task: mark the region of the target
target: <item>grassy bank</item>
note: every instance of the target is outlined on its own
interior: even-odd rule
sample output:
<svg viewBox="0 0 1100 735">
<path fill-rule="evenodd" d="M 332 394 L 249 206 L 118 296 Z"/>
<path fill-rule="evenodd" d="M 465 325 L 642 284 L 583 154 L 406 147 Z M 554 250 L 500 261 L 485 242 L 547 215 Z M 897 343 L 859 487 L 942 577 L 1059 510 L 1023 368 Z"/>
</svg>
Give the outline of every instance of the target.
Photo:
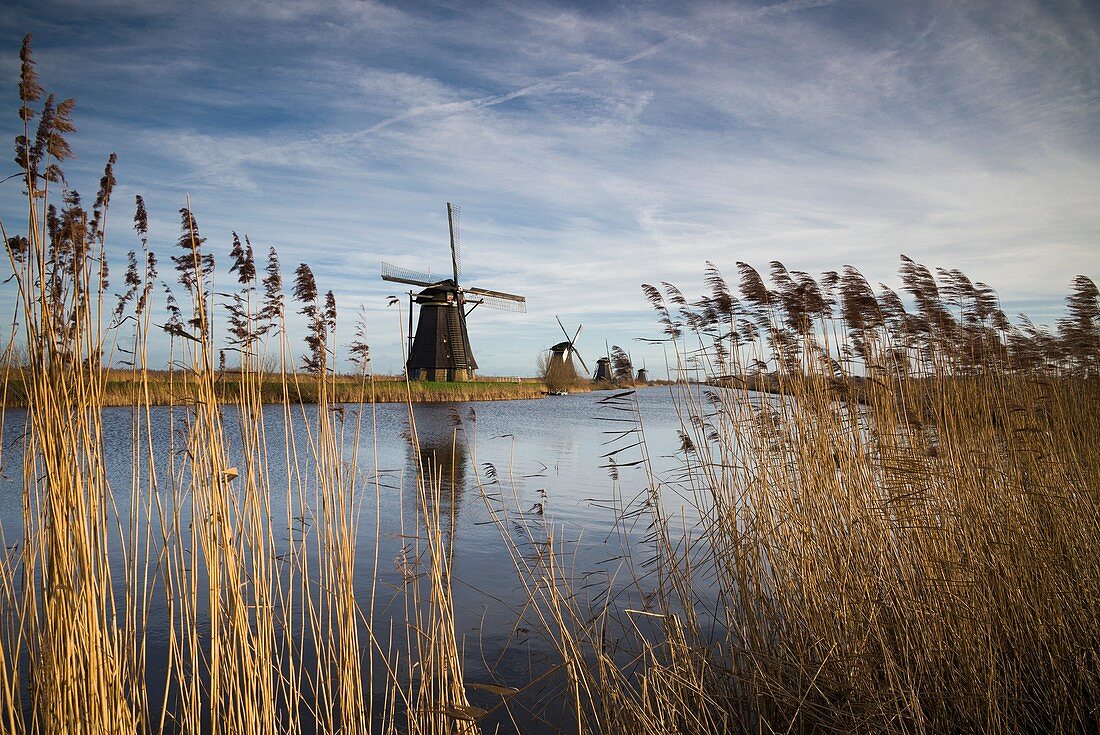
<svg viewBox="0 0 1100 735">
<path fill-rule="evenodd" d="M 547 390 L 538 380 L 505 381 L 498 379 L 470 382 L 444 382 L 414 381 L 408 384 L 404 380 L 395 378 L 373 379 L 354 376 L 332 376 L 327 383 L 328 400 L 337 403 L 375 402 L 386 403 L 411 401 L 417 403 L 509 400 L 542 398 Z M 105 370 L 100 394 L 104 406 L 174 405 L 188 402 L 200 380 L 196 375 L 182 371 L 173 374 L 157 371 L 135 374 L 130 371 Z M 252 391 L 262 404 L 317 403 L 320 395 L 315 377 L 308 374 L 282 376 L 275 374 L 242 375 L 237 371 L 215 374 L 212 390 L 217 402 L 224 404 L 238 402 L 243 390 Z M 11 369 L 2 388 L 4 408 L 27 408 L 29 393 L 26 370 Z"/>
</svg>

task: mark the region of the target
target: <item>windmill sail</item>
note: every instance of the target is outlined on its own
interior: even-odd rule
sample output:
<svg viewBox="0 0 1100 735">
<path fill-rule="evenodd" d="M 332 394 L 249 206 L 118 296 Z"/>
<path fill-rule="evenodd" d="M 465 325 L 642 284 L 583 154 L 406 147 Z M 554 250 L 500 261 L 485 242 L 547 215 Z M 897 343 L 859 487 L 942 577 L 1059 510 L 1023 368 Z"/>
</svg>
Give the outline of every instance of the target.
<svg viewBox="0 0 1100 735">
<path fill-rule="evenodd" d="M 490 308 L 518 313 L 526 313 L 526 302 L 525 297 L 507 293 L 478 288 L 460 289 L 467 294 L 471 294 L 474 298 L 467 301 L 480 303 Z"/>
<path fill-rule="evenodd" d="M 454 283 L 458 286 L 461 273 L 461 263 L 459 230 L 460 208 L 447 202 L 448 214 L 448 219 Z"/>
<path fill-rule="evenodd" d="M 430 286 L 440 282 L 441 279 L 435 278 L 429 274 L 400 267 L 383 261 L 381 264 L 381 276 L 383 280 L 402 283 L 424 287 Z"/>
</svg>

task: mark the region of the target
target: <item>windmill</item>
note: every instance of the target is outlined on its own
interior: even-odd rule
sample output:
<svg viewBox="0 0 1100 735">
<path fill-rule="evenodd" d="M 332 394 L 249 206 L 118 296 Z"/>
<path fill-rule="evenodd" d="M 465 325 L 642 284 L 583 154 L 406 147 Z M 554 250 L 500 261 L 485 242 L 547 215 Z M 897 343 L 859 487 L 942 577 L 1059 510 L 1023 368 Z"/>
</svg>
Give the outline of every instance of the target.
<svg viewBox="0 0 1100 735">
<path fill-rule="evenodd" d="M 593 378 L 594 381 L 613 382 L 611 366 L 611 361 L 609 357 L 600 357 L 597 361 L 597 366 Z"/>
<path fill-rule="evenodd" d="M 576 341 L 584 325 L 579 324 L 575 333 L 571 339 L 559 317 L 554 315 L 567 340 L 553 345 L 549 350 L 551 354 L 547 372 L 548 374 L 560 372 L 571 379 L 576 379 L 577 373 L 573 360 L 574 354 L 580 362 L 587 375 L 588 367 L 576 346 Z"/>
<path fill-rule="evenodd" d="M 471 350 L 466 321 L 469 314 L 482 303 L 489 308 L 518 312 L 526 312 L 525 297 L 497 291 L 460 285 L 461 265 L 459 242 L 459 207 L 447 203 L 453 278 L 443 279 L 383 262 L 380 267 L 382 280 L 412 285 L 424 289 L 416 293 L 409 291 L 410 302 L 409 325 L 412 340 L 406 365 L 409 378 L 415 380 L 461 381 L 473 380 L 478 366 Z M 412 303 L 420 306 L 415 335 L 412 335 Z"/>
<path fill-rule="evenodd" d="M 605 356 L 601 357 L 597 360 L 596 368 L 592 380 L 596 382 L 605 382 L 612 383 L 614 379 L 612 372 L 612 365 L 609 347 L 605 339 Z"/>
</svg>

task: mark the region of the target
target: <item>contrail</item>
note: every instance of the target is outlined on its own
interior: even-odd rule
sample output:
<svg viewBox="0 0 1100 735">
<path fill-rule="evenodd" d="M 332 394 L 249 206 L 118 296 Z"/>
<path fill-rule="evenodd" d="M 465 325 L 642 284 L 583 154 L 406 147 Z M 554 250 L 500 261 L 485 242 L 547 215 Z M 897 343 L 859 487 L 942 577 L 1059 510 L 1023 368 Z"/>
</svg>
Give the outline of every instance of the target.
<svg viewBox="0 0 1100 735">
<path fill-rule="evenodd" d="M 444 116 L 491 107 L 539 92 L 555 89 L 568 79 L 588 75 L 608 69 L 624 67 L 654 55 L 673 43 L 685 39 L 695 39 L 695 35 L 685 32 L 673 32 L 669 36 L 634 53 L 618 59 L 605 59 L 594 62 L 584 67 L 558 74 L 508 92 L 469 99 L 414 107 L 372 125 L 353 134 L 349 138 L 364 138 L 403 121 L 430 115 Z M 789 0 L 737 15 L 726 24 L 726 28 L 738 26 L 755 19 L 774 15 L 791 13 L 832 4 L 836 0 Z"/>
</svg>

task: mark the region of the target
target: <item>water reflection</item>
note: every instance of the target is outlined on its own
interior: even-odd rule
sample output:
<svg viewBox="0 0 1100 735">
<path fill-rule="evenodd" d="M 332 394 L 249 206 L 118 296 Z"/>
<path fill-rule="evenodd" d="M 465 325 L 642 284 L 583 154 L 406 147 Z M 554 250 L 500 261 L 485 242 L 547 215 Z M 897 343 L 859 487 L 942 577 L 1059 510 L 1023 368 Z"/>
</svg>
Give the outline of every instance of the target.
<svg viewBox="0 0 1100 735">
<path fill-rule="evenodd" d="M 367 641 L 371 631 L 404 630 L 407 575 L 424 571 L 415 567 L 423 546 L 423 516 L 410 507 L 417 497 L 412 480 L 419 469 L 437 491 L 442 538 L 450 550 L 455 633 L 462 641 L 463 666 L 469 680 L 521 687 L 539 681 L 511 706 L 533 710 L 521 731 L 544 730 L 543 721 L 563 722 L 554 678 L 538 679 L 558 665 L 553 648 L 526 616 L 530 594 L 510 552 L 518 549 L 520 565 L 537 568 L 547 552 L 543 541 L 552 533 L 562 566 L 583 596 L 608 587 L 604 580 L 620 578 L 621 546 L 644 541 L 647 522 L 611 532 L 623 498 L 644 498 L 648 478 L 642 466 L 631 466 L 636 454 L 616 453 L 618 480 L 609 480 L 606 453 L 619 447 L 606 445 L 608 422 L 600 420 L 599 394 L 578 394 L 545 400 L 470 404 L 421 404 L 414 407 L 416 444 L 404 404 L 347 408 L 347 425 L 362 410 L 365 430 L 345 450 L 344 460 L 354 456 L 360 481 L 357 486 L 355 592 L 365 616 L 359 634 Z M 262 417 L 267 443 L 263 482 L 269 489 L 275 540 L 272 549 L 285 573 L 299 576 L 277 580 L 288 590 L 302 582 L 293 549 L 315 548 L 312 534 L 315 462 L 310 453 L 316 407 L 265 406 Z M 138 466 L 138 509 L 178 501 L 184 525 L 190 521 L 190 502 L 186 492 L 174 495 L 179 459 L 167 440 L 186 422 L 187 410 L 155 408 L 150 413 L 155 491 L 146 497 L 149 467 Z M 10 411 L 2 428 L 3 449 L 0 482 L 0 538 L 9 546 L 22 536 L 21 479 L 23 412 Z M 126 528 L 134 464 L 131 409 L 104 411 L 103 454 L 119 511 L 119 528 Z M 163 702 L 174 622 L 166 608 L 162 583 L 154 580 L 145 630 L 148 701 Z M 638 394 L 645 414 L 648 449 L 660 464 L 677 451 L 678 419 L 666 392 L 650 388 Z M 244 468 L 238 412 L 228 406 L 223 412 L 231 466 Z M 304 620 L 307 604 L 297 590 L 285 611 L 289 620 Z M 112 564 L 124 565 L 126 536 L 108 539 Z M 385 681 L 386 669 L 365 655 L 363 677 Z M 173 548 L 190 565 L 190 537 L 186 531 Z M 127 576 L 112 566 L 117 599 L 124 599 Z M 150 574 L 157 580 L 159 551 L 155 538 L 150 544 Z M 312 667 L 309 645 L 297 642 L 301 666 Z M 206 608 L 196 613 L 203 637 L 210 636 Z M 499 720 L 485 721 L 486 731 L 509 720 L 501 710 Z M 479 704 L 492 707 L 496 701 L 487 696 Z M 505 512 L 499 525 L 492 513 Z"/>
<path fill-rule="evenodd" d="M 455 530 L 459 528 L 458 517 L 466 490 L 469 471 L 469 459 L 463 428 L 463 417 L 457 407 L 449 405 L 424 404 L 414 407 L 415 430 L 406 431 L 408 462 L 425 479 L 424 486 L 433 502 L 438 501 L 440 524 L 446 542 L 454 541 Z"/>
</svg>

